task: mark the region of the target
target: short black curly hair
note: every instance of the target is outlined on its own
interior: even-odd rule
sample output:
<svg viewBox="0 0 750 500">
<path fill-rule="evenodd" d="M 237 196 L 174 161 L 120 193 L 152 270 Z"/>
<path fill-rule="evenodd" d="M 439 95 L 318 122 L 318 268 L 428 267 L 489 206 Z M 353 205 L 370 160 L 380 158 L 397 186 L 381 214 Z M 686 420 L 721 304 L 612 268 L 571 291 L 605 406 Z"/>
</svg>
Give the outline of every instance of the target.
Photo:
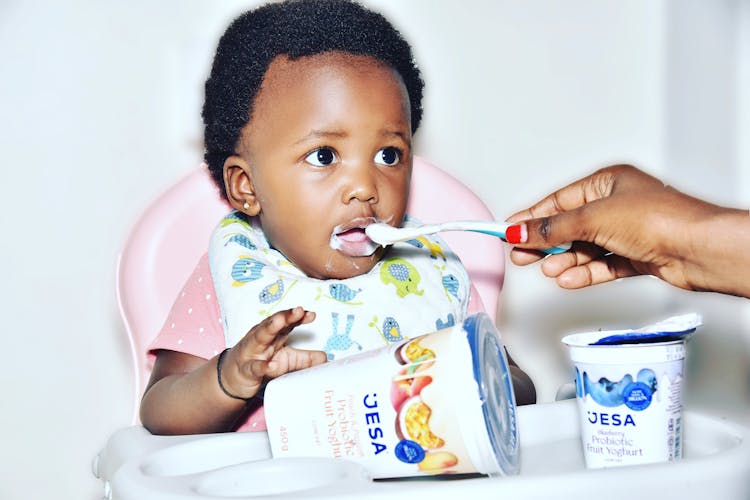
<svg viewBox="0 0 750 500">
<path fill-rule="evenodd" d="M 205 84 L 205 99 L 202 113 L 204 125 L 205 159 L 214 180 L 226 197 L 223 179 L 223 165 L 227 157 L 234 154 L 242 129 L 250 121 L 256 96 L 268 67 L 276 56 L 285 55 L 292 59 L 334 51 L 370 56 L 384 63 L 398 72 L 403 80 L 410 100 L 412 133 L 416 131 L 421 121 L 424 82 L 414 60 L 411 47 L 385 17 L 350 0 L 288 0 L 278 3 L 269 3 L 243 14 L 232 22 L 219 41 L 210 75 Z"/>
</svg>

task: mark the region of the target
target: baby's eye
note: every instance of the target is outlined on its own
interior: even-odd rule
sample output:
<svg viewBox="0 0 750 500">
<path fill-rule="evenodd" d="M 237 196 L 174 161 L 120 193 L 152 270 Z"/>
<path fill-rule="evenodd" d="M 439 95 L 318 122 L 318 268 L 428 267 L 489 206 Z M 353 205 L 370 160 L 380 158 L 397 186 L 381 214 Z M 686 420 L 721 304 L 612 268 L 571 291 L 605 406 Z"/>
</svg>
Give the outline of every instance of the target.
<svg viewBox="0 0 750 500">
<path fill-rule="evenodd" d="M 323 147 L 311 152 L 305 159 L 306 162 L 312 165 L 320 167 L 327 166 L 335 162 L 337 158 L 333 150 L 327 147 Z"/>
<path fill-rule="evenodd" d="M 382 149 L 377 152 L 374 158 L 375 163 L 382 164 L 388 166 L 394 166 L 398 164 L 400 160 L 401 154 L 400 149 L 393 147 L 387 147 Z"/>
</svg>

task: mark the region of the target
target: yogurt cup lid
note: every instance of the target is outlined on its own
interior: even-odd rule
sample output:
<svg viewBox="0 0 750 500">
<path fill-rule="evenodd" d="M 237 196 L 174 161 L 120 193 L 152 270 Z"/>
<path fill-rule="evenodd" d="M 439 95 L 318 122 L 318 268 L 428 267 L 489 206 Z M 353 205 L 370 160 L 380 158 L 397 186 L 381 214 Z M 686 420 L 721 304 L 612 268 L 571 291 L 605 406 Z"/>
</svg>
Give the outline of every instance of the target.
<svg viewBox="0 0 750 500">
<path fill-rule="evenodd" d="M 562 339 L 562 342 L 568 345 L 581 347 L 590 346 L 620 346 L 677 342 L 684 340 L 697 330 L 702 324 L 702 317 L 696 313 L 683 314 L 685 315 L 676 316 L 633 330 L 623 330 L 592 332 L 585 334 L 579 334 L 569 335 Z"/>
<path fill-rule="evenodd" d="M 477 383 L 487 434 L 491 444 L 494 457 L 501 475 L 513 475 L 519 473 L 519 440 L 516 419 L 516 404 L 511 375 L 506 355 L 493 321 L 484 312 L 467 317 L 463 324 L 472 353 L 474 378 Z"/>
</svg>

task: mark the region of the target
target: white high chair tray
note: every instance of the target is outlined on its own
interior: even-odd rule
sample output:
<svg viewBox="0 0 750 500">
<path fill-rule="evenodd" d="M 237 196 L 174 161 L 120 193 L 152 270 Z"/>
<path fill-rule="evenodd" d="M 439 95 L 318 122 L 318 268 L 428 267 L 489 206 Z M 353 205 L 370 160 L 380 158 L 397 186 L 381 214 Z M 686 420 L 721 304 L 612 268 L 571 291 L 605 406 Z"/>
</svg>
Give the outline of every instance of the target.
<svg viewBox="0 0 750 500">
<path fill-rule="evenodd" d="M 314 458 L 272 459 L 266 433 L 261 432 L 217 434 L 192 436 L 154 436 L 137 426 L 122 429 L 113 435 L 94 465 L 95 472 L 105 483 L 105 496 L 115 500 L 263 498 L 413 498 L 424 495 L 434 498 L 455 498 L 459 496 L 524 499 L 541 498 L 573 499 L 600 498 L 614 499 L 692 498 L 750 499 L 750 428 L 691 411 L 685 411 L 685 456 L 681 462 L 590 470 L 585 469 L 581 447 L 576 400 L 518 407 L 518 423 L 521 447 L 521 472 L 518 476 L 494 478 L 482 477 L 444 479 L 430 478 L 371 481 L 359 464 L 338 460 Z"/>
</svg>

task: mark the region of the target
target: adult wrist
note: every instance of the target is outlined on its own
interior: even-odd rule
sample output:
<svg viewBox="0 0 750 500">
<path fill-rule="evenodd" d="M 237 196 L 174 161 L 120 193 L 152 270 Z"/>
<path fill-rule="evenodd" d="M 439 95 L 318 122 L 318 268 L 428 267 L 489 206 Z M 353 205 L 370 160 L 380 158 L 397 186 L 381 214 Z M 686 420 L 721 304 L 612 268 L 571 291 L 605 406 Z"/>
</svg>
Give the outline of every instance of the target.
<svg viewBox="0 0 750 500">
<path fill-rule="evenodd" d="M 703 283 L 698 288 L 707 291 L 712 291 L 741 296 L 750 297 L 750 255 L 746 250 L 750 244 L 750 214 L 747 210 L 729 209 L 724 209 L 709 220 L 707 226 L 703 227 L 701 232 L 703 237 L 702 245 L 705 250 L 700 257 L 698 265 L 703 277 Z M 696 248 L 700 248 L 701 242 L 696 242 Z"/>
</svg>

